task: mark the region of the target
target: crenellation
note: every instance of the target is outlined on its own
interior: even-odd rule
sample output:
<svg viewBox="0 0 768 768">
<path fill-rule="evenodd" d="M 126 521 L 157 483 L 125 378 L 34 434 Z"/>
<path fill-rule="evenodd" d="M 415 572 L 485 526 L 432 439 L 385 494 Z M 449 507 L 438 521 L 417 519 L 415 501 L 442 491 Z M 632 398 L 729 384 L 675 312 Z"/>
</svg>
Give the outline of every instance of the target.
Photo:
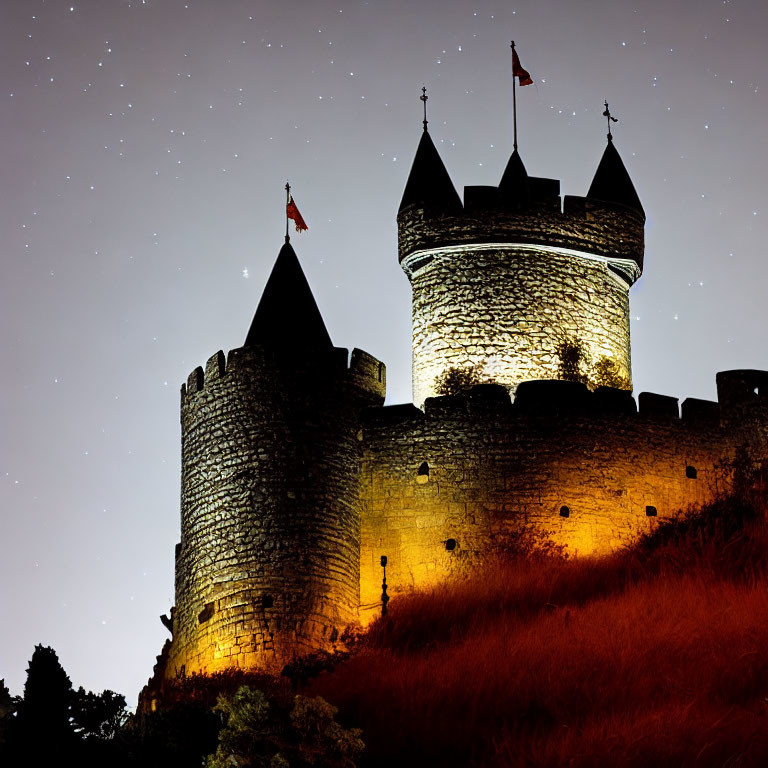
<svg viewBox="0 0 768 768">
<path fill-rule="evenodd" d="M 361 389 L 369 391 L 375 397 L 384 398 L 386 390 L 386 367 L 383 362 L 362 350 L 356 348 L 352 350 L 349 364 L 350 378 L 354 385 Z"/>
<path fill-rule="evenodd" d="M 620 414 L 634 415 L 638 413 L 638 407 L 633 396 L 629 391 L 607 386 L 600 386 L 595 389 L 592 396 L 593 409 L 598 413 L 611 414 L 611 413 Z"/>
<path fill-rule="evenodd" d="M 208 360 L 205 367 L 204 381 L 209 384 L 224 376 L 226 368 L 226 359 L 223 351 L 220 350 Z"/>
<path fill-rule="evenodd" d="M 191 372 L 188 378 L 186 388 L 186 395 L 193 395 L 203 390 L 204 384 L 204 372 L 202 367 L 198 366 L 195 370 Z"/>
<path fill-rule="evenodd" d="M 639 393 L 638 399 L 639 413 L 646 418 L 663 420 L 674 419 L 679 419 L 680 415 L 678 398 L 647 392 Z"/>
<path fill-rule="evenodd" d="M 694 398 L 686 398 L 681 405 L 681 417 L 684 422 L 696 424 L 720 424 L 720 408 L 719 403 L 711 401 Z"/>
</svg>

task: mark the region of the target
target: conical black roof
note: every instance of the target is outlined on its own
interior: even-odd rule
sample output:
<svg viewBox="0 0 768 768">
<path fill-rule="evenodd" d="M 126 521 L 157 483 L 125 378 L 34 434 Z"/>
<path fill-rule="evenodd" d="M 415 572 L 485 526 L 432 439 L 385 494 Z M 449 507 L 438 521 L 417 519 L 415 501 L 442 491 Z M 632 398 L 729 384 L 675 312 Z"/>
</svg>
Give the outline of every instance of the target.
<svg viewBox="0 0 768 768">
<path fill-rule="evenodd" d="M 286 242 L 281 249 L 264 290 L 245 342 L 245 346 L 259 345 L 272 349 L 331 349 L 333 345 L 309 285 L 291 244 Z"/>
<path fill-rule="evenodd" d="M 509 199 L 520 200 L 527 199 L 529 192 L 528 175 L 522 160 L 516 148 L 510 157 L 499 185 L 499 192 L 502 198 Z"/>
<path fill-rule="evenodd" d="M 615 147 L 610 137 L 588 192 L 587 197 L 609 202 L 614 202 L 622 204 L 636 210 L 645 216 L 643 208 L 630 177 L 618 152 Z"/>
<path fill-rule="evenodd" d="M 399 208 L 401 210 L 410 204 L 419 203 L 431 207 L 447 210 L 462 208 L 461 201 L 429 133 L 425 130 L 422 135 L 410 172 Z"/>
</svg>

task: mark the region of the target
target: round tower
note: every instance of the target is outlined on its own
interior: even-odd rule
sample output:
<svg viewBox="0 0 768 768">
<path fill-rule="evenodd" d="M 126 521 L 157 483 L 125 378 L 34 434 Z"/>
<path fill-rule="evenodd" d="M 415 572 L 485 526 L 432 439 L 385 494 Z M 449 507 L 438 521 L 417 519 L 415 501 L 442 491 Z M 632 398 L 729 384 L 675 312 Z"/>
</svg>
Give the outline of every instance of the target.
<svg viewBox="0 0 768 768">
<path fill-rule="evenodd" d="M 439 394 L 440 382 L 455 372 L 467 381 L 500 383 L 513 390 L 522 380 L 558 378 L 565 350 L 580 348 L 583 375 L 598 383 L 631 384 L 629 289 L 642 273 L 645 213 L 611 136 L 586 197 L 560 196 L 560 181 L 529 176 L 516 149 L 512 154 L 498 187 L 465 187 L 463 205 L 425 126 L 397 215 L 399 260 L 412 285 L 413 401 L 421 407 L 427 397 Z"/>
<path fill-rule="evenodd" d="M 295 656 L 321 649 L 331 649 L 357 617 L 359 602 L 360 527 L 359 490 L 359 413 L 363 407 L 382 403 L 385 390 L 385 366 L 363 351 L 334 348 L 293 249 L 287 242 L 280 252 L 243 347 L 211 357 L 206 366 L 195 370 L 182 390 L 181 416 L 182 432 L 181 539 L 176 555 L 176 603 L 173 615 L 173 636 L 165 674 L 169 677 L 238 667 L 278 671 Z"/>
</svg>

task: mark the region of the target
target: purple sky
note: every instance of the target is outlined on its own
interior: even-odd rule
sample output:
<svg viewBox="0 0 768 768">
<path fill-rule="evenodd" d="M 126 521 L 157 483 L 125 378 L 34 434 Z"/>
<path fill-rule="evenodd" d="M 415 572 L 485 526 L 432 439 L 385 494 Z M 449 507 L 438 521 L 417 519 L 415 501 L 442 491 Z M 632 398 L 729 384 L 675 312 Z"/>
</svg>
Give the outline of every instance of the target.
<svg viewBox="0 0 768 768">
<path fill-rule="evenodd" d="M 75 685 L 121 691 L 134 701 L 167 634 L 158 618 L 173 601 L 173 547 L 179 536 L 179 388 L 189 372 L 218 350 L 240 346 L 282 239 L 285 178 L 311 230 L 292 239 L 334 340 L 338 346 L 359 346 L 387 362 L 391 402 L 410 401 L 410 300 L 408 282 L 397 265 L 395 214 L 421 130 L 420 86 L 428 86 L 430 131 L 457 186 L 498 183 L 511 149 L 510 38 L 536 83 L 518 92 L 520 152 L 530 174 L 561 179 L 563 194 L 585 194 L 605 144 L 604 98 L 619 119 L 613 134 L 648 215 L 645 273 L 632 292 L 634 390 L 712 398 L 715 371 L 737 367 L 768 368 L 765 309 L 768 280 L 765 127 L 768 122 L 768 9 L 763 0 L 646 0 L 634 3 L 591 0 L 408 0 L 283 0 L 2 0 L 0 10 L 0 111 L 3 255 L 0 288 L 3 395 L 0 404 L 0 675 L 19 694 L 35 643 L 53 645 Z"/>
</svg>

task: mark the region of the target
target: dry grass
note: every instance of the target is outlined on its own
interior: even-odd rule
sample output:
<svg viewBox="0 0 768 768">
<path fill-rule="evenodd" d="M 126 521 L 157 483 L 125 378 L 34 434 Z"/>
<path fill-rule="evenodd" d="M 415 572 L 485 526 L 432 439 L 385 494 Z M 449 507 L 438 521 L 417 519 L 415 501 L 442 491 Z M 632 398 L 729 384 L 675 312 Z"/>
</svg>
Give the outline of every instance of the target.
<svg viewBox="0 0 768 768">
<path fill-rule="evenodd" d="M 380 766 L 754 766 L 768 765 L 768 580 L 765 573 L 768 538 L 762 517 L 743 526 L 684 525 L 658 536 L 635 551 L 600 560 L 526 560 L 495 562 L 472 578 L 426 592 L 392 599 L 388 619 L 374 624 L 364 649 L 338 668 L 314 681 L 310 690 L 340 707 L 342 721 L 363 728 L 367 749 L 364 765 Z"/>
</svg>

